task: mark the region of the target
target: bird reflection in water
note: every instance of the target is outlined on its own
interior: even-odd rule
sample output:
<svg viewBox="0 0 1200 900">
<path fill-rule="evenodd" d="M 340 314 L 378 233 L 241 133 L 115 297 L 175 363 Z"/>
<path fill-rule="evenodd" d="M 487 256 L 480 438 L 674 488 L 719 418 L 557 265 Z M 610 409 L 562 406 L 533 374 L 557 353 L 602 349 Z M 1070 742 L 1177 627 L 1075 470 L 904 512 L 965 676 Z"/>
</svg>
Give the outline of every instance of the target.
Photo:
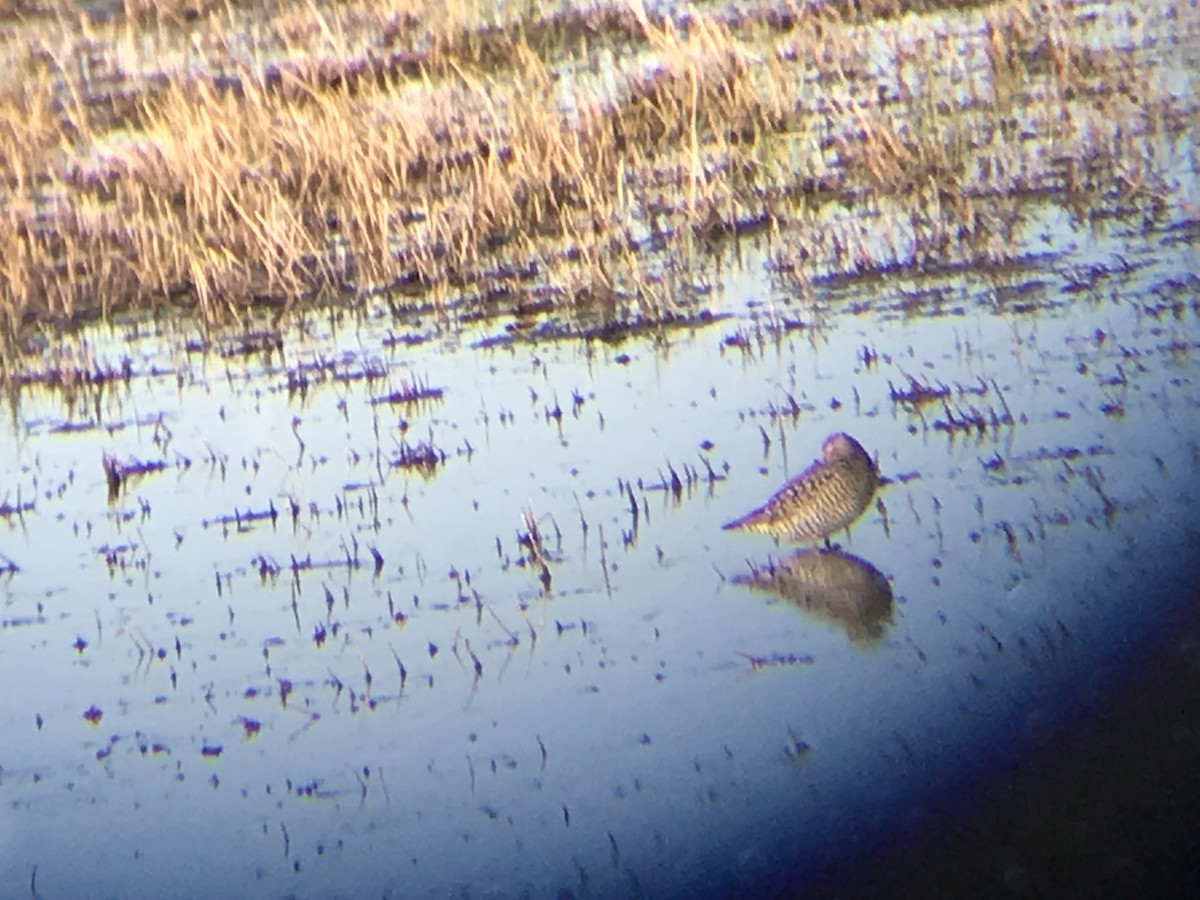
<svg viewBox="0 0 1200 900">
<path fill-rule="evenodd" d="M 881 640 L 891 622 L 893 591 L 886 577 L 865 560 L 838 550 L 800 549 L 778 560 L 769 560 L 764 566 L 753 566 L 749 574 L 734 575 L 733 581 L 756 590 L 774 594 L 818 618 L 832 622 L 843 628 L 854 644 L 869 645 Z"/>
</svg>

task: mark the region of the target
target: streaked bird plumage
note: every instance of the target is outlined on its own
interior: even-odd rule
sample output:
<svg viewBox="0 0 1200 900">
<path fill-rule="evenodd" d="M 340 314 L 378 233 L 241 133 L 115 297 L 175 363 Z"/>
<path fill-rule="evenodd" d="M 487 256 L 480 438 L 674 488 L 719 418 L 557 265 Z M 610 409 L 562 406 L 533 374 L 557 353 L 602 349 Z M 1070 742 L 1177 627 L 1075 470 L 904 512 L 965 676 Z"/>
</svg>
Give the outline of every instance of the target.
<svg viewBox="0 0 1200 900">
<path fill-rule="evenodd" d="M 815 462 L 801 474 L 791 480 L 762 506 L 723 526 L 726 530 L 743 530 L 766 534 L 777 539 L 800 542 L 821 540 L 850 525 L 868 508 L 879 483 L 878 472 L 873 460 L 855 439 L 843 433 L 829 435 L 822 446 L 822 459 Z"/>
</svg>

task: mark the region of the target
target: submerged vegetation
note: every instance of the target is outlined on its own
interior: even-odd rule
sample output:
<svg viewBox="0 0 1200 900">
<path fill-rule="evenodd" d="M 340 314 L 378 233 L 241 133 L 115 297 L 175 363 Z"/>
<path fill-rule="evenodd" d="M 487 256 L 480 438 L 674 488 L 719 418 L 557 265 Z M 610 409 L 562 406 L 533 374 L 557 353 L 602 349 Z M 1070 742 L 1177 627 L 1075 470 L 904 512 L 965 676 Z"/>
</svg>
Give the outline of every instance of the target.
<svg viewBox="0 0 1200 900">
<path fill-rule="evenodd" d="M 793 295 L 828 277 L 1011 263 L 1029 199 L 1053 198 L 1077 216 L 1108 217 L 1136 212 L 1153 222 L 1175 200 L 1162 157 L 1175 154 L 1195 116 L 1189 79 L 1200 17 L 1189 4 L 933 0 L 781 0 L 734 7 L 702 3 L 668 14 L 634 0 L 492 2 L 405 0 L 324 5 L 276 0 L 244 6 L 195 0 L 130 0 L 92 4 L 0 3 L 0 328 L 8 335 L 131 309 L 189 308 L 211 323 L 240 319 L 250 308 L 383 297 L 396 308 L 526 311 L 569 306 L 624 323 L 670 320 L 705 296 L 717 263 L 703 264 L 712 245 L 751 232 L 767 235 L 772 268 Z"/>
</svg>

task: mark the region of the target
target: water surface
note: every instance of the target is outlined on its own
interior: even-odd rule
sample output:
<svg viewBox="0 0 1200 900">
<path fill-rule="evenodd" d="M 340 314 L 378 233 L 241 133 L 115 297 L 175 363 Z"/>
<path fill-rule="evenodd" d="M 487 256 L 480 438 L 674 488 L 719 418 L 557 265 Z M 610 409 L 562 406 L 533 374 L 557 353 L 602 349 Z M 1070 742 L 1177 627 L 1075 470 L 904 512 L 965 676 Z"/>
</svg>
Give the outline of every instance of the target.
<svg viewBox="0 0 1200 900">
<path fill-rule="evenodd" d="M 761 256 L 742 257 L 694 324 L 618 340 L 521 341 L 510 322 L 401 321 L 384 314 L 311 314 L 254 343 L 145 322 L 89 330 L 29 365 L 32 372 L 78 365 L 104 384 L 21 387 L 0 412 L 0 562 L 1 722 L 8 736 L 0 753 L 1 892 L 44 896 L 652 896 L 801 887 L 941 822 L 987 777 L 1088 715 L 1174 640 L 1166 625 L 1192 591 L 1198 532 L 1196 221 L 1184 218 L 1157 228 L 1076 229 L 1048 213 L 1030 227 L 1028 263 L 1002 271 L 826 282 L 803 304 L 765 276 Z M 840 545 L 851 567 L 810 577 L 850 579 L 839 613 L 736 583 L 802 549 L 720 529 L 807 466 L 832 431 L 852 433 L 893 481 Z M 105 471 L 105 454 L 127 475 L 114 489 Z"/>
</svg>

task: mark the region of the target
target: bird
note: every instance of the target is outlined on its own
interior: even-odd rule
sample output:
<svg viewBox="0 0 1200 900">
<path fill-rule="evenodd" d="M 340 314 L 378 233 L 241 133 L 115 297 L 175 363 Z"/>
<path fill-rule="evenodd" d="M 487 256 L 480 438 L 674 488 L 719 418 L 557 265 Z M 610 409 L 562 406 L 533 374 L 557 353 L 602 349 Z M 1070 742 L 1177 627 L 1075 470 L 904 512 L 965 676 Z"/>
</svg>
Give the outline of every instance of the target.
<svg viewBox="0 0 1200 900">
<path fill-rule="evenodd" d="M 851 525 L 867 509 L 881 480 L 873 459 L 854 438 L 844 433 L 835 433 L 826 438 L 822 446 L 822 456 L 798 476 L 790 480 L 762 506 L 724 525 L 725 530 L 751 531 L 794 542 L 823 541 L 828 548 L 830 535 Z"/>
</svg>

